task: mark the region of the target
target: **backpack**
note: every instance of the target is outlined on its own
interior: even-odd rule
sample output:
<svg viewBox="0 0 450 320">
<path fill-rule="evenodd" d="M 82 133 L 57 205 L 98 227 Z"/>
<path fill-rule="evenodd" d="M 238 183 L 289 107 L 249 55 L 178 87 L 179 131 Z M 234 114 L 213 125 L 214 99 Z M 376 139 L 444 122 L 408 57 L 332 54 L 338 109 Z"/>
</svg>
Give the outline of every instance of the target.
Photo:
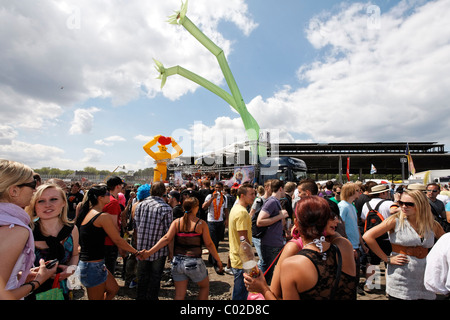
<svg viewBox="0 0 450 320">
<path fill-rule="evenodd" d="M 258 206 L 255 210 L 255 212 L 251 219 L 252 221 L 252 237 L 255 238 L 259 238 L 259 239 L 263 237 L 267 229 L 267 227 L 258 227 L 256 224 L 258 216 L 264 204 L 267 199 L 265 199 L 261 197 L 260 197 L 256 199 L 256 204 L 257 202 Z"/>
<path fill-rule="evenodd" d="M 438 214 L 435 207 L 434 206 L 431 201 L 429 201 L 431 209 L 433 215 L 435 220 L 441 225 L 445 233 L 450 232 L 450 223 L 449 223 Z"/>
<path fill-rule="evenodd" d="M 383 222 L 384 218 L 381 213 L 378 212 L 379 208 L 383 202 L 387 201 L 387 199 L 386 199 L 379 201 L 374 209 L 373 210 L 368 201 L 366 204 L 369 210 L 367 214 L 364 227 L 364 233 Z M 383 240 L 388 238 L 388 233 L 386 233 L 377 238 L 377 240 Z"/>
</svg>

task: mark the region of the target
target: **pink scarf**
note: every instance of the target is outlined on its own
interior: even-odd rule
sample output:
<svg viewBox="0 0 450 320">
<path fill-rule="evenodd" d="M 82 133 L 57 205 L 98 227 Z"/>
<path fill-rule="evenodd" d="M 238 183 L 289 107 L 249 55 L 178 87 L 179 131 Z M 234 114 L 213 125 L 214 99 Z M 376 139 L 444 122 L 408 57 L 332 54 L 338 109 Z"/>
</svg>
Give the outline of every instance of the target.
<svg viewBox="0 0 450 320">
<path fill-rule="evenodd" d="M 34 264 L 35 255 L 34 252 L 34 239 L 32 230 L 29 226 L 30 222 L 30 217 L 23 209 L 16 205 L 11 203 L 0 203 L 0 226 L 10 226 L 10 228 L 14 227 L 15 225 L 23 227 L 29 230 L 30 235 L 26 244 L 22 252 L 24 258 L 20 267 L 19 270 L 23 272 L 18 282 L 18 286 L 22 285 L 26 280 L 27 276 Z M 9 284 L 12 278 L 17 277 L 17 274 L 11 274 L 8 282 Z"/>
</svg>

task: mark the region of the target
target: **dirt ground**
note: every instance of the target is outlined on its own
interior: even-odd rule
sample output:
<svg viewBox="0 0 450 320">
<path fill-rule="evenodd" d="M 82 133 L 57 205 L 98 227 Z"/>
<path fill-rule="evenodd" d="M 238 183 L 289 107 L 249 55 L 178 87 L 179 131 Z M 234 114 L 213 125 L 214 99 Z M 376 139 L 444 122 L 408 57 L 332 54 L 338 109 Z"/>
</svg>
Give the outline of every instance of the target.
<svg viewBox="0 0 450 320">
<path fill-rule="evenodd" d="M 208 261 L 207 249 L 204 253 L 202 257 L 206 264 L 210 281 L 210 300 L 231 300 L 234 279 L 233 275 L 226 274 L 218 275 L 212 266 Z M 122 259 L 119 257 L 115 276 L 120 288 L 114 300 L 135 300 L 137 295 L 137 288 L 131 288 L 126 287 L 121 275 L 123 264 Z M 372 293 L 358 293 L 357 300 L 387 300 L 385 293 L 385 278 L 384 267 L 382 264 L 379 273 L 380 285 L 378 289 L 374 289 Z M 161 287 L 159 295 L 159 300 L 173 300 L 175 295 L 175 288 L 173 284 L 167 283 L 169 276 L 170 264 L 166 263 L 165 271 L 161 283 Z M 225 240 L 220 243 L 218 252 L 224 265 L 227 263 L 229 250 L 227 236 Z M 186 296 L 186 300 L 196 300 L 198 295 L 198 288 L 195 283 L 189 282 L 188 289 Z M 82 288 L 74 291 L 74 300 L 87 300 L 86 290 Z M 364 283 L 365 279 L 362 275 L 359 283 Z"/>
<path fill-rule="evenodd" d="M 202 257 L 207 267 L 209 279 L 210 279 L 210 300 L 231 300 L 231 296 L 234 279 L 233 275 L 225 273 L 222 275 L 218 275 L 212 266 L 208 261 L 208 254 L 206 249 Z M 126 287 L 124 281 L 121 276 L 123 261 L 119 257 L 115 276 L 120 288 L 118 293 L 115 298 L 117 300 L 135 300 L 137 295 L 137 288 L 131 288 Z M 161 287 L 159 295 L 159 300 L 173 300 L 175 295 L 175 288 L 173 284 L 167 283 L 169 276 L 170 264 L 166 262 L 166 266 L 161 283 Z M 229 249 L 228 244 L 228 240 L 226 237 L 225 240 L 220 243 L 218 252 L 225 267 L 227 262 Z M 198 287 L 195 283 L 189 282 L 188 289 L 186 296 L 186 300 L 196 300 L 198 295 Z M 74 291 L 74 300 L 87 300 L 86 290 L 83 288 Z"/>
</svg>

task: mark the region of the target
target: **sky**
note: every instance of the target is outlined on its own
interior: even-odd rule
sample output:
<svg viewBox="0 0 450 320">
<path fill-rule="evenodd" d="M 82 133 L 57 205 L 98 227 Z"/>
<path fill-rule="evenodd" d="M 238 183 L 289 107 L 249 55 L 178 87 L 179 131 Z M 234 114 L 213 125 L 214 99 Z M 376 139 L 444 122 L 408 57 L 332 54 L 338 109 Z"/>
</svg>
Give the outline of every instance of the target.
<svg viewBox="0 0 450 320">
<path fill-rule="evenodd" d="M 244 125 L 238 113 L 226 102 L 208 90 L 178 75 L 170 76 L 162 89 L 153 58 L 159 61 L 167 68 L 178 65 L 199 75 L 230 92 L 216 58 L 182 26 L 169 24 L 167 18 L 182 7 L 180 0 L 128 1 L 87 0 L 70 1 L 64 0 L 3 0 L 0 5 L 0 158 L 22 162 L 35 169 L 45 167 L 78 170 L 88 167 L 112 171 L 119 165 L 133 171 L 155 166 L 154 161 L 143 150 L 143 145 L 157 135 L 173 137 L 183 149 L 183 156 L 194 156 L 246 140 Z M 450 146 L 450 0 L 363 1 L 309 0 L 189 0 L 187 16 L 206 35 L 223 50 L 247 108 L 259 124 L 262 132 L 270 132 L 272 142 L 325 143 L 346 142 L 436 142 Z"/>
</svg>

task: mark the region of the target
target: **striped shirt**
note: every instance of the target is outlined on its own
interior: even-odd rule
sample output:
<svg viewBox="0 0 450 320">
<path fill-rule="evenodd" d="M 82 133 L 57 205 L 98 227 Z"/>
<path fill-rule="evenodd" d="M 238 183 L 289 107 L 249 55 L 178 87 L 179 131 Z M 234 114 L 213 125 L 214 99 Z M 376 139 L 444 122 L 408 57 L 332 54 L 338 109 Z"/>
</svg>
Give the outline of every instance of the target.
<svg viewBox="0 0 450 320">
<path fill-rule="evenodd" d="M 147 250 L 153 247 L 168 231 L 173 219 L 172 209 L 161 197 L 151 196 L 138 204 L 135 211 L 135 223 L 137 235 L 137 250 Z M 149 261 L 153 261 L 165 256 L 168 256 L 169 252 L 168 246 L 166 246 L 154 254 L 147 259 Z"/>
</svg>

